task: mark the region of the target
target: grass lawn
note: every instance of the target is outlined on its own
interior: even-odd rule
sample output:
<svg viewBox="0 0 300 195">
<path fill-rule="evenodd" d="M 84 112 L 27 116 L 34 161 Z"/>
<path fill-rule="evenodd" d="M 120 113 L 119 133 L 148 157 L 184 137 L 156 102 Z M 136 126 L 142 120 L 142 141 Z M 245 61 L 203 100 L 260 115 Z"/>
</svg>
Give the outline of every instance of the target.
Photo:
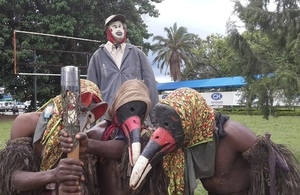
<svg viewBox="0 0 300 195">
<path fill-rule="evenodd" d="M 300 117 L 281 116 L 277 118 L 272 117 L 268 120 L 263 119 L 261 116 L 252 116 L 236 115 L 232 115 L 231 118 L 232 119 L 240 122 L 252 129 L 257 135 L 263 135 L 267 132 L 271 134 L 271 138 L 274 142 L 286 145 L 294 153 L 296 157 L 300 160 L 300 132 L 299 134 L 300 127 L 298 127 Z M 3 115 L 0 115 L 0 149 L 3 148 L 10 135 L 10 129 L 12 124 L 13 118 L 3 118 Z M 195 193 L 195 195 L 205 195 L 206 193 L 204 189 L 202 188 L 200 184 Z"/>
<path fill-rule="evenodd" d="M 12 125 L 13 119 L 14 121 L 15 116 L 11 116 L 0 114 L 0 149 L 4 148 L 8 139 L 9 139 L 10 135 L 10 130 Z"/>
</svg>

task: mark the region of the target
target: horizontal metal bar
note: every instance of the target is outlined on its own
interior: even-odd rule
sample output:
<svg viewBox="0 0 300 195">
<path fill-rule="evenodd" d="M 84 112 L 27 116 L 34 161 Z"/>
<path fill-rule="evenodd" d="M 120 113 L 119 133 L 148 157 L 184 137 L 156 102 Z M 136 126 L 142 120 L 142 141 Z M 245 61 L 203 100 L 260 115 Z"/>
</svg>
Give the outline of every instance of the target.
<svg viewBox="0 0 300 195">
<path fill-rule="evenodd" d="M 61 74 L 56 74 L 42 73 L 17 73 L 18 75 L 31 76 L 61 76 Z M 80 77 L 87 77 L 87 75 L 80 75 Z"/>
<path fill-rule="evenodd" d="M 32 32 L 26 31 L 14 30 L 14 32 L 17 32 L 27 34 L 33 34 L 38 35 L 49 36 L 63 38 L 78 40 L 85 41 L 96 42 L 100 42 L 102 41 L 96 40 L 87 39 L 74 37 L 65 36 L 50 34 L 42 33 Z"/>
</svg>

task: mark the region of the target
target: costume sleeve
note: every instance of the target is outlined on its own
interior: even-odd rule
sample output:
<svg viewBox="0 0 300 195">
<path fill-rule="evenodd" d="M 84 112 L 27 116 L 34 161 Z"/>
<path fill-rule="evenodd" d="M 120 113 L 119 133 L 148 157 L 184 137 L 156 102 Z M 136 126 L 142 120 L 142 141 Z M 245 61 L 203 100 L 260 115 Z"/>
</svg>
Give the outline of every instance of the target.
<svg viewBox="0 0 300 195">
<path fill-rule="evenodd" d="M 156 82 L 153 70 L 146 55 L 140 50 L 139 54 L 141 65 L 141 72 L 142 78 L 145 84 L 148 88 L 150 93 L 151 105 L 151 109 L 150 116 L 152 123 L 155 122 L 154 119 L 153 107 L 157 104 L 159 100 L 158 96 L 157 85 L 156 87 Z"/>
</svg>

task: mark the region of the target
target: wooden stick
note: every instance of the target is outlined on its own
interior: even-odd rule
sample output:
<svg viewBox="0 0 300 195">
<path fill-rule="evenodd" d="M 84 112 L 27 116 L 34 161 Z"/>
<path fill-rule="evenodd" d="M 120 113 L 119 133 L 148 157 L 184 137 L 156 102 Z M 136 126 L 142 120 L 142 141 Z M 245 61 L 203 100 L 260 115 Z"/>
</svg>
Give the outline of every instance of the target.
<svg viewBox="0 0 300 195">
<path fill-rule="evenodd" d="M 76 147 L 75 147 L 73 151 L 67 154 L 67 158 L 70 158 L 79 159 L 79 142 Z"/>
</svg>

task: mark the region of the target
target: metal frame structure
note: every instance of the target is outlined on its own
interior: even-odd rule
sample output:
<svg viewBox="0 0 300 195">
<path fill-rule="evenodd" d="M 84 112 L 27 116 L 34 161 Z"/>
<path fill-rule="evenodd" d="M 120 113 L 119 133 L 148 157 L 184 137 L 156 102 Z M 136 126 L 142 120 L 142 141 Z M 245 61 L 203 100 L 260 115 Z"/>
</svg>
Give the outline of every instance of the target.
<svg viewBox="0 0 300 195">
<path fill-rule="evenodd" d="M 74 40 L 86 41 L 91 42 L 96 42 L 101 43 L 101 41 L 89 39 L 74 37 L 65 36 L 59 35 L 42 33 L 25 31 L 15 30 L 13 32 L 13 37 L 14 57 L 14 74 L 22 75 L 37 76 L 60 76 L 60 74 L 54 74 L 42 73 L 44 74 L 38 73 L 28 73 L 18 72 L 17 67 L 17 33 L 34 35 L 43 36 L 53 37 L 69 39 Z M 62 50 L 50 50 L 35 48 L 30 48 L 34 51 L 39 50 L 51 51 L 60 52 L 74 53 L 81 54 L 89 54 L 86 52 L 66 51 Z M 35 66 L 40 64 L 36 64 L 36 60 L 34 64 L 24 64 L 30 66 Z M 46 65 L 49 66 L 57 66 L 62 67 L 66 65 Z M 86 75 L 79 75 L 82 77 L 86 77 Z"/>
<path fill-rule="evenodd" d="M 37 108 L 37 104 L 36 106 L 37 98 L 37 76 L 61 76 L 61 74 L 41 73 L 37 73 L 36 70 L 36 66 L 40 65 L 41 66 L 63 67 L 68 65 L 56 64 L 58 65 L 52 65 L 46 64 L 48 65 L 42 64 L 37 64 L 37 62 L 36 51 L 39 50 L 57 52 L 65 53 L 82 54 L 91 54 L 93 53 L 81 52 L 72 51 L 58 50 L 51 50 L 39 48 L 28 48 L 28 50 L 32 50 L 34 53 L 34 60 L 33 64 L 19 63 L 20 65 L 33 66 L 34 66 L 34 72 L 29 73 L 27 72 L 18 72 L 17 65 L 18 65 L 17 60 L 17 33 L 24 34 L 53 37 L 73 40 L 86 41 L 90 42 L 101 43 L 101 41 L 89 39 L 75 37 L 63 36 L 59 35 L 42 33 L 25 31 L 15 30 L 13 32 L 13 38 L 14 58 L 14 64 L 13 62 L 14 70 L 14 74 L 17 75 L 30 76 L 34 76 L 34 99 L 35 101 L 34 106 L 36 110 Z M 79 75 L 79 77 L 87 77 L 87 75 Z M 84 66 L 77 66 L 79 68 Z"/>
</svg>

